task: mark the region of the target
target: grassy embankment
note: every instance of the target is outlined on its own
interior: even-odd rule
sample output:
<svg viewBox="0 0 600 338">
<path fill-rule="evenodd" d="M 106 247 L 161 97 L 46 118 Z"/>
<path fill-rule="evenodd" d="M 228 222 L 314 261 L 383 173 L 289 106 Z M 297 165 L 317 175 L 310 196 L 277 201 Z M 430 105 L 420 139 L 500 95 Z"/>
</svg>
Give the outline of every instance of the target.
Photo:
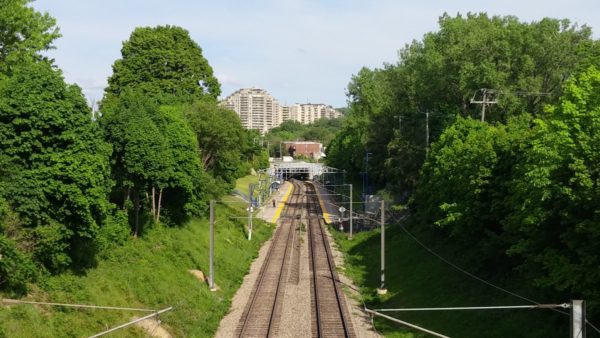
<svg viewBox="0 0 600 338">
<path fill-rule="evenodd" d="M 241 192 L 247 196 L 248 196 L 249 192 L 249 184 L 258 184 L 258 175 L 249 175 L 244 177 L 237 180 L 235 189 Z"/>
<path fill-rule="evenodd" d="M 332 231 L 340 248 L 344 253 L 346 261 L 345 274 L 357 283 L 369 308 L 449 307 L 456 306 L 529 305 L 527 302 L 486 285 L 458 271 L 431 254 L 413 240 L 398 226 L 392 225 L 386 228 L 386 286 L 389 291 L 386 296 L 377 296 L 375 292 L 380 282 L 380 231 L 376 230 L 357 234 L 353 240 L 347 240 L 345 236 L 336 231 Z M 452 337 L 568 337 L 569 317 L 549 310 L 517 310 L 458 311 L 453 311 L 386 313 L 400 319 Z M 527 286 L 529 281 L 525 281 L 516 276 L 485 276 L 485 279 L 523 296 L 533 298 L 542 303 L 564 303 L 569 299 L 557 299 L 551 294 L 542 295 L 540 291 Z M 430 335 L 406 328 L 385 319 L 375 319 L 376 329 L 389 337 L 431 337 Z M 447 259 L 456 262 L 456 255 L 446 248 L 439 246 L 433 249 Z M 434 241 L 422 233 L 417 236 L 429 247 Z M 592 332 L 588 332 L 588 337 L 594 336 Z"/>
<path fill-rule="evenodd" d="M 205 283 L 201 283 L 189 273 L 187 269 L 199 269 L 208 273 L 209 225 L 207 219 L 196 219 L 181 227 L 167 228 L 157 225 L 139 239 L 133 240 L 102 255 L 96 268 L 79 275 L 67 273 L 59 276 L 46 277 L 43 281 L 33 286 L 27 300 L 159 309 L 174 306 L 173 311 L 162 314 L 160 318 L 165 328 L 176 337 L 208 337 L 213 335 L 221 319 L 229 309 L 231 299 L 241 283 L 261 244 L 271 235 L 273 227 L 261 221 L 256 220 L 252 242 L 246 239 L 244 220 L 233 219 L 229 216 L 244 215 L 245 204 L 235 197 L 228 197 L 216 207 L 215 260 L 215 280 L 220 290 L 212 293 Z M 82 337 L 91 335 L 128 321 L 135 316 L 142 316 L 146 313 L 121 311 L 72 309 L 55 307 L 24 305 L 15 305 L 0 308 L 0 337 Z M 114 332 L 110 337 L 147 337 L 146 333 L 135 327 Z"/>
</svg>

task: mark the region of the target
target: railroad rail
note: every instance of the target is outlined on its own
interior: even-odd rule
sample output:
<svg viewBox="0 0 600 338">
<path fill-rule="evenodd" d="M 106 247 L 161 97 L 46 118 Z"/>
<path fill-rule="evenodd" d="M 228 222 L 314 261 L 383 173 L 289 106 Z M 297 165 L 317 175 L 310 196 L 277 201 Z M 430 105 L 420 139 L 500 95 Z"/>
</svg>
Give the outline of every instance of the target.
<svg viewBox="0 0 600 338">
<path fill-rule="evenodd" d="M 312 337 L 356 337 L 350 320 L 342 291 L 338 284 L 339 282 L 333 258 L 326 234 L 322 227 L 322 223 L 320 206 L 316 198 L 314 185 L 306 184 L 307 192 L 310 197 L 307 202 L 308 210 L 307 217 L 312 278 L 311 282 L 312 332 Z"/>
<path fill-rule="evenodd" d="M 310 281 L 311 305 L 311 328 L 313 337 L 356 337 L 339 283 L 332 254 L 322 222 L 322 213 L 312 184 L 292 180 L 293 192 L 285 206 L 284 211 L 263 265 L 235 333 L 239 337 L 274 337 L 278 335 L 280 317 L 283 311 L 285 290 L 287 283 L 298 284 L 300 269 L 300 246 L 298 238 L 300 234 L 300 222 L 304 221 L 308 226 L 309 263 L 311 275 Z"/>
<path fill-rule="evenodd" d="M 298 205 L 301 201 L 301 183 L 293 182 L 294 186 L 292 195 L 286 205 L 280 225 L 277 229 L 272 243 L 252 293 L 244 311 L 236 332 L 236 336 L 243 337 L 272 337 L 276 336 L 281 315 L 289 262 L 289 258 L 293 240 L 295 225 L 300 220 L 295 217 Z"/>
</svg>

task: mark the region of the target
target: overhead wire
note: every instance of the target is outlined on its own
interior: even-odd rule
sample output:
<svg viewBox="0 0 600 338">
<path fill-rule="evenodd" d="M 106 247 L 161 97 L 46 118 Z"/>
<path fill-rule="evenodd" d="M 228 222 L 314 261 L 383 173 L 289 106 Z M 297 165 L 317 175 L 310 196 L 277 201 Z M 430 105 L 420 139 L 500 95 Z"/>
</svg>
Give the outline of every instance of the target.
<svg viewBox="0 0 600 338">
<path fill-rule="evenodd" d="M 525 297 L 501 287 L 475 275 L 444 258 L 428 247 L 414 236 L 410 231 L 399 222 L 396 219 L 395 222 L 410 238 L 435 257 L 464 274 L 478 281 L 505 293 L 531 303 L 539 306 L 543 304 L 532 299 Z M 586 324 L 590 326 L 594 330 L 600 334 L 600 329 L 594 325 L 586 318 Z M 554 308 L 548 308 L 551 310 L 561 314 L 570 316 L 570 313 Z M 333 192 L 337 195 L 346 196 L 346 195 L 336 193 L 335 190 L 328 189 L 323 185 L 320 187 L 329 192 Z M 328 201 L 327 203 L 336 207 L 341 205 Z M 365 204 L 369 202 L 351 202 L 354 204 Z M 365 219 L 377 222 L 377 220 L 365 217 Z M 354 214 L 361 215 L 357 211 L 352 213 Z M 374 328 L 374 321 L 373 323 L 372 322 Z"/>
<path fill-rule="evenodd" d="M 487 285 L 508 294 L 534 304 L 538 305 L 542 305 L 541 303 L 526 297 L 520 295 L 516 293 L 496 285 L 473 274 L 458 266 L 435 252 L 420 241 L 409 231 L 402 224 L 398 223 L 398 226 L 412 239 L 423 248 L 431 254 L 450 266 L 466 275 Z M 555 308 L 551 308 L 551 310 L 566 315 L 570 315 L 569 313 Z"/>
</svg>

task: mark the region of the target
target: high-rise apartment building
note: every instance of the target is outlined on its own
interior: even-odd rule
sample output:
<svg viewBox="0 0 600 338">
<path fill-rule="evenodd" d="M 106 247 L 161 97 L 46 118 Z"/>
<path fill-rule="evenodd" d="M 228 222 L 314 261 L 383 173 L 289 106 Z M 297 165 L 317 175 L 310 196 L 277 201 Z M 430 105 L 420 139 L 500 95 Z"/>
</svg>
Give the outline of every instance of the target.
<svg viewBox="0 0 600 338">
<path fill-rule="evenodd" d="M 243 126 L 247 129 L 257 129 L 262 133 L 268 132 L 268 130 L 277 126 L 281 123 L 281 108 L 276 99 L 271 96 L 266 90 L 255 88 L 244 88 L 235 92 L 223 100 L 221 104 L 230 109 L 234 110 L 239 116 Z"/>
<path fill-rule="evenodd" d="M 330 119 L 342 117 L 342 113 L 336 110 L 330 106 L 323 104 L 316 104 L 308 103 L 306 104 L 297 104 L 290 107 L 290 119 L 292 119 L 305 124 L 313 123 L 315 121 L 322 118 L 328 118 Z"/>
<path fill-rule="evenodd" d="M 290 106 L 280 106 L 275 98 L 272 97 L 266 90 L 255 88 L 245 88 L 237 91 L 221 101 L 222 105 L 235 111 L 239 116 L 243 126 L 247 129 L 257 129 L 264 133 L 271 129 L 280 125 L 283 121 L 292 120 L 300 122 L 304 124 L 308 124 L 322 118 L 338 118 L 342 116 L 342 113 L 327 105 L 323 104 L 297 104 Z"/>
</svg>

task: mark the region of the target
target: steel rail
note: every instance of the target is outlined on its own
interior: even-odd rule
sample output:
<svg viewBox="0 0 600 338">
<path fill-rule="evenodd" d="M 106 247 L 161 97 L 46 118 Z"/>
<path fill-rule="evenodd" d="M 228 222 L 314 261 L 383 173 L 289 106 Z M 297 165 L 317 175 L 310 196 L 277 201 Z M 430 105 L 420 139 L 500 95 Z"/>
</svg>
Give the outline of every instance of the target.
<svg viewBox="0 0 600 338">
<path fill-rule="evenodd" d="M 282 227 L 277 232 L 276 236 L 273 240 L 272 246 L 269 250 L 268 254 L 259 274 L 259 278 L 254 288 L 254 292 L 242 324 L 239 336 L 244 338 L 249 328 L 249 321 L 252 316 L 253 311 L 258 303 L 258 295 L 260 292 L 264 282 L 267 270 L 272 260 L 274 247 L 279 240 L 282 233 Z M 267 329 L 267 337 L 270 337 L 272 333 L 271 331 L 273 324 L 275 309 L 279 295 L 280 288 L 282 284 L 282 279 L 283 273 L 280 273 L 280 277 L 277 283 L 276 293 L 273 302 L 273 308 L 270 315 L 269 321 L 269 325 Z M 285 245 L 284 255 L 281 266 L 281 271 L 283 271 L 286 262 L 285 255 L 286 255 L 289 243 L 289 233 L 288 235 L 288 240 Z M 285 212 L 287 215 L 290 211 L 290 203 L 286 203 L 285 208 Z M 293 192 L 292 196 L 297 202 L 297 197 Z M 294 191 L 296 188 L 298 184 L 294 183 Z M 293 219 L 290 226 L 293 226 L 294 221 Z"/>
<path fill-rule="evenodd" d="M 316 267 L 316 258 L 314 255 L 314 243 L 313 238 L 323 244 L 326 254 L 327 264 L 331 278 L 330 280 L 333 286 L 336 301 L 345 337 L 350 337 L 349 327 L 345 312 L 344 305 L 341 294 L 341 291 L 337 284 L 337 275 L 335 271 L 335 267 L 333 262 L 333 258 L 325 232 L 322 227 L 322 220 L 320 219 L 315 220 L 309 217 L 309 222 L 316 222 L 321 231 L 321 236 L 316 235 L 313 233 L 312 226 L 308 226 L 311 233 L 311 245 L 313 272 L 314 289 L 317 317 L 317 322 L 318 336 L 323 337 L 323 331 L 320 311 L 318 291 L 318 279 Z M 309 207 L 317 216 L 320 210 L 320 204 L 316 202 L 314 196 L 319 194 L 313 194 L 310 198 Z M 312 188 L 315 192 L 316 190 L 313 184 Z"/>
</svg>

